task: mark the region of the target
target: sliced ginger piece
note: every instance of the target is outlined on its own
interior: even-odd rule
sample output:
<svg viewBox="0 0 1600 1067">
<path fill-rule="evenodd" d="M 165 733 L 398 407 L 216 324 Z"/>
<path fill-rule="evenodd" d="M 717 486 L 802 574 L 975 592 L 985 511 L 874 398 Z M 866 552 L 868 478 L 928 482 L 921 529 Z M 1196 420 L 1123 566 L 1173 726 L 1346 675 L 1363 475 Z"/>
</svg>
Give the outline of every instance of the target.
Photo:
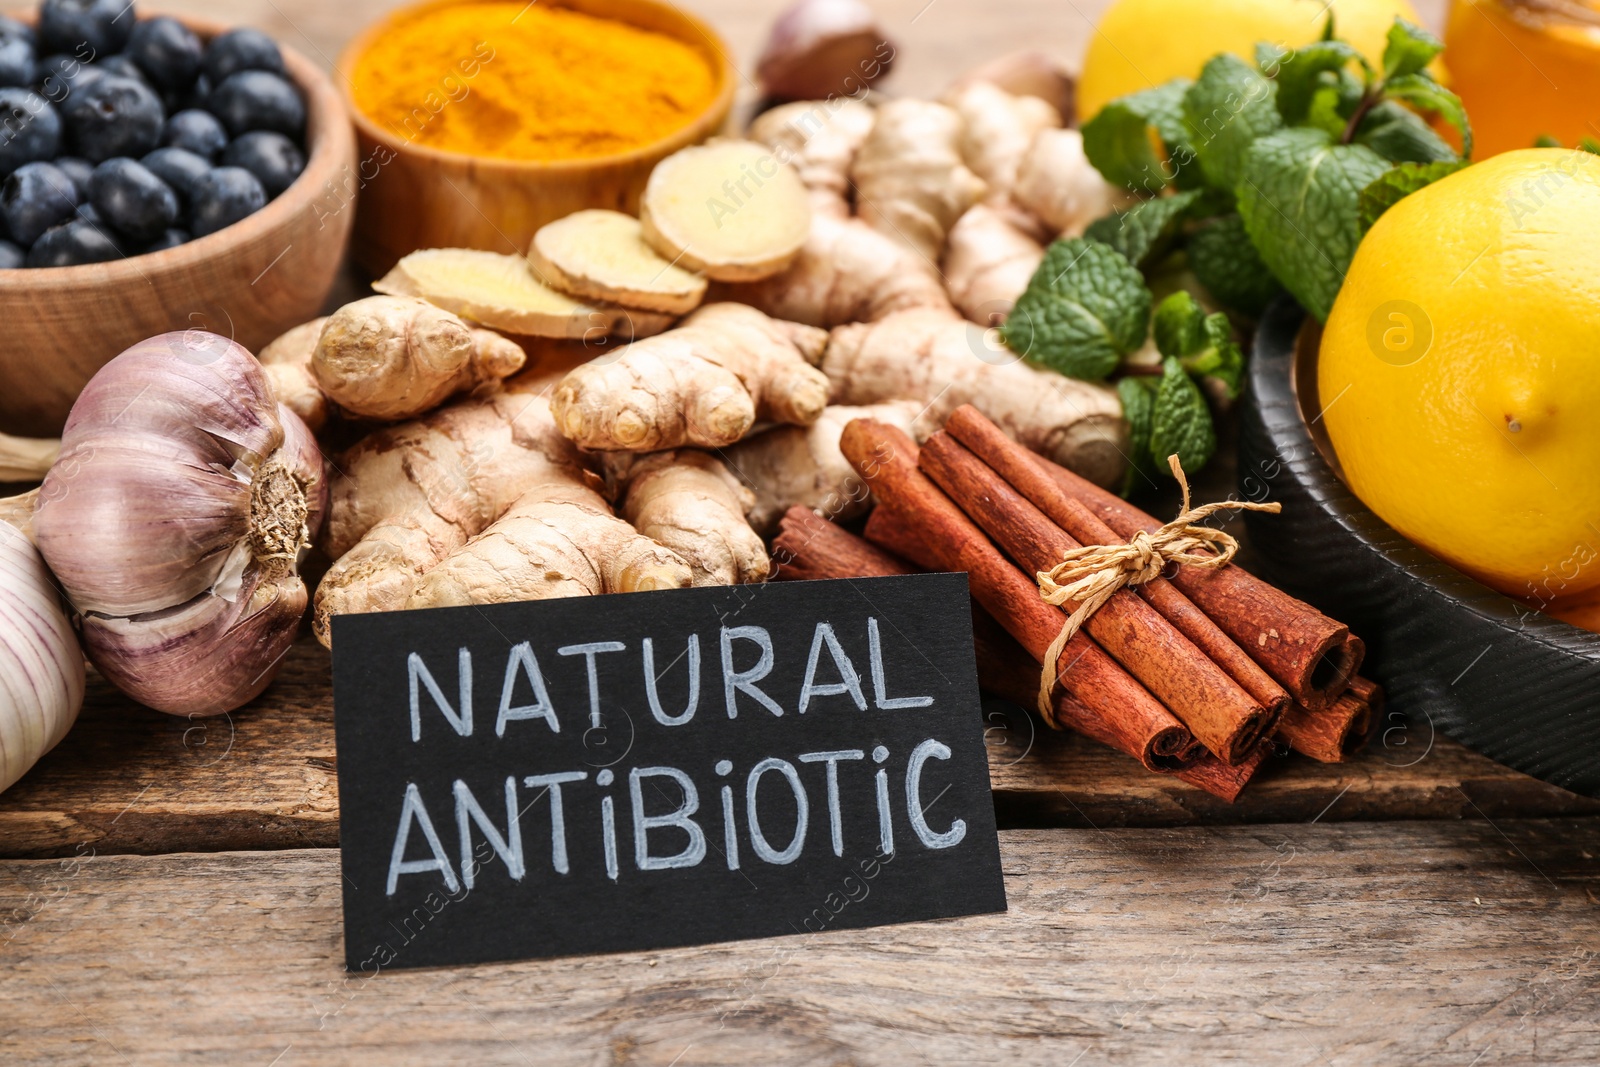
<svg viewBox="0 0 1600 1067">
<path fill-rule="evenodd" d="M 746 140 L 723 139 L 683 149 L 662 160 L 652 171 L 642 199 L 640 219 L 645 240 L 665 258 L 719 281 L 754 281 L 781 272 L 796 258 L 810 230 L 811 210 L 807 191 L 798 173 L 766 146 Z"/>
<path fill-rule="evenodd" d="M 673 316 L 583 303 L 541 282 L 523 257 L 470 249 L 428 249 L 409 254 L 372 287 L 382 294 L 416 297 L 485 326 L 510 333 L 542 337 L 584 339 L 611 336 L 643 337 L 658 333 L 670 326 Z"/>
<path fill-rule="evenodd" d="M 541 228 L 535 235 L 528 256 L 535 273 L 554 287 L 574 296 L 674 314 L 686 314 L 701 304 L 708 286 L 705 278 L 658 255 L 643 238 L 640 221 L 617 211 L 593 209 L 576 212 Z"/>
</svg>

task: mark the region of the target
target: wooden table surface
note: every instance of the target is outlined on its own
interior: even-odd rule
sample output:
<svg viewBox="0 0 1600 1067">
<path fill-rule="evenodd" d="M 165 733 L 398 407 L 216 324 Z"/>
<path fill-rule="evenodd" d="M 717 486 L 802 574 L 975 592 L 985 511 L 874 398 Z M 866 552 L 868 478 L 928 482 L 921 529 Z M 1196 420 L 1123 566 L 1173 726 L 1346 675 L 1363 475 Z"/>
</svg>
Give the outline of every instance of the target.
<svg viewBox="0 0 1600 1067">
<path fill-rule="evenodd" d="M 76 731 L 0 800 L 0 1063 L 445 1064 L 453 1062 L 569 1064 L 1231 1063 L 1305 1065 L 1595 1064 L 1600 1058 L 1600 805 L 1502 768 L 1433 732 L 1425 716 L 1383 722 L 1370 750 L 1342 767 L 1279 759 L 1231 807 L 1082 739 L 1043 732 L 1016 709 L 986 705 L 986 725 L 1010 911 L 1001 915 L 677 950 L 349 977 L 342 969 L 335 763 L 326 654 L 305 640 L 262 700 L 225 718 L 188 721 L 135 708 L 97 680 Z M 1025 44 L 1076 57 L 1103 0 L 878 0 L 903 57 L 891 89 L 932 94 L 954 71 Z M 258 25 L 330 66 L 342 42 L 388 3 L 294 0 L 175 0 L 164 7 Z M 737 0 L 693 3 L 723 31 L 748 72 L 774 5 Z"/>
</svg>

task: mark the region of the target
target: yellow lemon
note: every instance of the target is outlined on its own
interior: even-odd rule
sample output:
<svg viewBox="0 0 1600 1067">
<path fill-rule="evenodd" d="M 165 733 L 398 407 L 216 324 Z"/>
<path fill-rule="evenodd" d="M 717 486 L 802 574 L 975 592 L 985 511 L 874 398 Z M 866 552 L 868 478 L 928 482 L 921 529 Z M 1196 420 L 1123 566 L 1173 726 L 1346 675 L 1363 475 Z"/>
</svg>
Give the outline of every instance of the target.
<svg viewBox="0 0 1600 1067">
<path fill-rule="evenodd" d="M 1382 216 L 1360 244 L 1330 315 L 1320 350 L 1318 381 L 1324 421 L 1351 490 L 1397 531 L 1481 581 L 1539 605 L 1600 586 L 1600 223 L 1600 157 L 1573 150 L 1529 149 L 1505 153 L 1456 173 L 1403 199 Z"/>
<path fill-rule="evenodd" d="M 1387 32 L 1397 15 L 1415 24 L 1420 20 L 1407 0 L 1253 0 L 1116 0 L 1100 19 L 1089 44 L 1077 88 L 1077 105 L 1080 121 L 1093 117 L 1109 100 L 1181 77 L 1196 78 L 1207 60 L 1221 52 L 1230 52 L 1253 62 L 1255 45 L 1264 40 L 1290 49 L 1318 39 L 1331 9 L 1337 35 L 1357 48 L 1376 65 L 1380 63 Z"/>
</svg>

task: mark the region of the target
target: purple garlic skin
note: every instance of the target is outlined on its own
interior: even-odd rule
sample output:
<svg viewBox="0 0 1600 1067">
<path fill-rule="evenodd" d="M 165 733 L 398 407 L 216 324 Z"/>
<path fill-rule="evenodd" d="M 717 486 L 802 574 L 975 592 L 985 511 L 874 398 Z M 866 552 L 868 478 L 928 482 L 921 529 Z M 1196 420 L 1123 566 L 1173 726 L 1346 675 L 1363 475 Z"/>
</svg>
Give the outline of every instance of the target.
<svg viewBox="0 0 1600 1067">
<path fill-rule="evenodd" d="M 324 464 L 310 431 L 273 397 L 263 370 L 248 351 L 228 339 L 196 330 L 150 338 L 121 353 L 92 378 L 74 406 L 63 433 L 61 458 L 42 484 L 34 528 L 41 553 L 61 582 L 80 618 L 81 638 L 93 664 L 128 695 L 158 710 L 183 715 L 221 714 L 250 700 L 269 684 L 297 629 L 309 596 L 296 568 L 327 508 Z"/>
</svg>

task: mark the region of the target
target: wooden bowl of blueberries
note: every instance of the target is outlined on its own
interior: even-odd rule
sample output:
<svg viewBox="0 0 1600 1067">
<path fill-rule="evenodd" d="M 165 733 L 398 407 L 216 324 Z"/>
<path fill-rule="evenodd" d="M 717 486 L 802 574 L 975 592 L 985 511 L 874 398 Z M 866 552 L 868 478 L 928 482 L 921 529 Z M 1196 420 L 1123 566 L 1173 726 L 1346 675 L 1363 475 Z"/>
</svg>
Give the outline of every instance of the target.
<svg viewBox="0 0 1600 1067">
<path fill-rule="evenodd" d="M 104 363 L 140 339 L 175 330 L 201 329 L 231 337 L 253 351 L 291 327 L 319 315 L 337 276 L 353 219 L 355 139 L 339 93 L 313 63 L 258 31 L 140 14 L 125 0 L 44 0 L 36 12 L 0 17 L 0 376 L 0 431 L 23 436 L 56 436 L 79 390 Z"/>
</svg>

